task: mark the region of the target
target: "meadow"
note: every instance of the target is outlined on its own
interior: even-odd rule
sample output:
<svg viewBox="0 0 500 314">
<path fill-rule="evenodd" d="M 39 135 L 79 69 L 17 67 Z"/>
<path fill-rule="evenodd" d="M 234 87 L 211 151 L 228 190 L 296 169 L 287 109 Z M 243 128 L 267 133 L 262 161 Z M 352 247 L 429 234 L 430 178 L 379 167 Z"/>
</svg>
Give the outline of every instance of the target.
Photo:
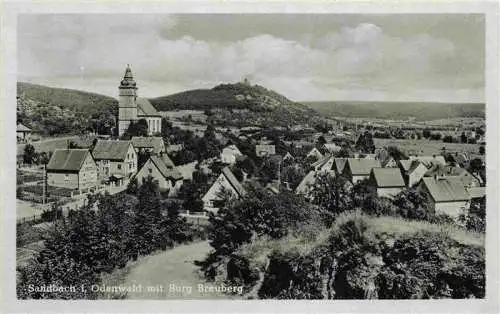
<svg viewBox="0 0 500 314">
<path fill-rule="evenodd" d="M 458 152 L 467 153 L 471 156 L 478 157 L 480 144 L 448 143 L 424 139 L 417 140 L 403 139 L 383 139 L 375 138 L 374 141 L 376 148 L 391 146 L 395 146 L 402 150 L 408 154 L 430 155 L 442 153 L 442 148 L 445 147 L 447 152 L 452 153 Z"/>
</svg>

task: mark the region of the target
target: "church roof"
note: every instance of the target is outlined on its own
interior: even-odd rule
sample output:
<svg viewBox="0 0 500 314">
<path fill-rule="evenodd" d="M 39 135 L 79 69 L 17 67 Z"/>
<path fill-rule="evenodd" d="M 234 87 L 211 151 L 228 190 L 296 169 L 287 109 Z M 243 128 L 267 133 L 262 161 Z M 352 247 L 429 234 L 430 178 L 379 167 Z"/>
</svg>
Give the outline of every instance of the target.
<svg viewBox="0 0 500 314">
<path fill-rule="evenodd" d="M 153 105 L 145 98 L 137 97 L 136 102 L 138 110 L 138 116 L 150 116 L 161 117 L 161 116 Z"/>
</svg>

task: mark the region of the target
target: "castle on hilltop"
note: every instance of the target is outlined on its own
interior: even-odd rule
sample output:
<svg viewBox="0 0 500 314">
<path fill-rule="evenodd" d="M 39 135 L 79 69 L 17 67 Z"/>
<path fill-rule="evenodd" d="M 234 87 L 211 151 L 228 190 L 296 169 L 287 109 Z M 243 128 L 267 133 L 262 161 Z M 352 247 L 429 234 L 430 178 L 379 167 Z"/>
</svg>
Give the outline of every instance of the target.
<svg viewBox="0 0 500 314">
<path fill-rule="evenodd" d="M 127 65 L 124 76 L 119 85 L 119 103 L 118 126 L 119 136 L 122 136 L 128 128 L 131 122 L 136 122 L 140 119 L 146 119 L 148 126 L 148 134 L 151 135 L 161 132 L 161 116 L 151 103 L 146 98 L 137 97 L 137 92 L 138 88 L 133 76 L 130 65 Z"/>
</svg>

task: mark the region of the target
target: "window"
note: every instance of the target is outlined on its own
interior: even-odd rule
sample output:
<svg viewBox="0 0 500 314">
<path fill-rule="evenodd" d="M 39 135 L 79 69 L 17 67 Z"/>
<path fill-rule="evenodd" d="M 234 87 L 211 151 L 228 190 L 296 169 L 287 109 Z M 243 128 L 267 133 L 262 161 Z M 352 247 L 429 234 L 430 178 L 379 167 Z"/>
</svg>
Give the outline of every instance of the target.
<svg viewBox="0 0 500 314">
<path fill-rule="evenodd" d="M 152 168 L 148 168 L 149 175 L 150 174 L 152 174 Z"/>
<path fill-rule="evenodd" d="M 129 164 L 129 170 L 132 169 L 132 164 Z"/>
<path fill-rule="evenodd" d="M 123 165 L 119 164 L 117 166 L 118 171 L 119 170 L 123 169 L 122 168 L 121 166 Z"/>
<path fill-rule="evenodd" d="M 67 181 L 69 181 L 69 175 L 67 174 L 64 175 L 64 180 Z"/>
</svg>

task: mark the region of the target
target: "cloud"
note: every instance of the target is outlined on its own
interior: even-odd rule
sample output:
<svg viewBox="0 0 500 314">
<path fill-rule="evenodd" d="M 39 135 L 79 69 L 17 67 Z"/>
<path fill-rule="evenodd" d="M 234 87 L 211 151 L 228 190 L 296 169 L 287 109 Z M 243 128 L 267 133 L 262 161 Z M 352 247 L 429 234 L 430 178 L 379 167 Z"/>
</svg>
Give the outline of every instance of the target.
<svg viewBox="0 0 500 314">
<path fill-rule="evenodd" d="M 307 34 L 287 39 L 264 33 L 234 41 L 211 41 L 186 35 L 178 38 L 169 38 L 168 33 L 177 26 L 178 20 L 175 16 L 155 15 L 48 15 L 32 17 L 21 16 L 19 23 L 18 71 L 21 79 L 42 82 L 48 77 L 53 77 L 52 82 L 61 81 L 62 76 L 71 85 L 97 79 L 101 82 L 109 81 L 109 95 L 116 92 L 116 86 L 126 63 L 131 63 L 144 96 L 157 96 L 185 89 L 207 87 L 223 82 L 235 82 L 249 75 L 257 83 L 275 89 L 293 99 L 351 99 L 372 97 L 392 99 L 405 95 L 421 98 L 425 90 L 433 90 L 428 100 L 451 99 L 455 94 L 458 101 L 467 101 L 467 97 L 482 98 L 481 91 L 485 83 L 481 71 L 472 74 L 469 68 L 459 66 L 467 51 L 458 50 L 453 41 L 423 32 L 404 37 L 398 37 L 387 33 L 379 26 L 369 23 L 360 23 L 355 26 L 332 30 L 324 34 Z M 444 90 L 441 95 L 435 91 Z"/>
</svg>

